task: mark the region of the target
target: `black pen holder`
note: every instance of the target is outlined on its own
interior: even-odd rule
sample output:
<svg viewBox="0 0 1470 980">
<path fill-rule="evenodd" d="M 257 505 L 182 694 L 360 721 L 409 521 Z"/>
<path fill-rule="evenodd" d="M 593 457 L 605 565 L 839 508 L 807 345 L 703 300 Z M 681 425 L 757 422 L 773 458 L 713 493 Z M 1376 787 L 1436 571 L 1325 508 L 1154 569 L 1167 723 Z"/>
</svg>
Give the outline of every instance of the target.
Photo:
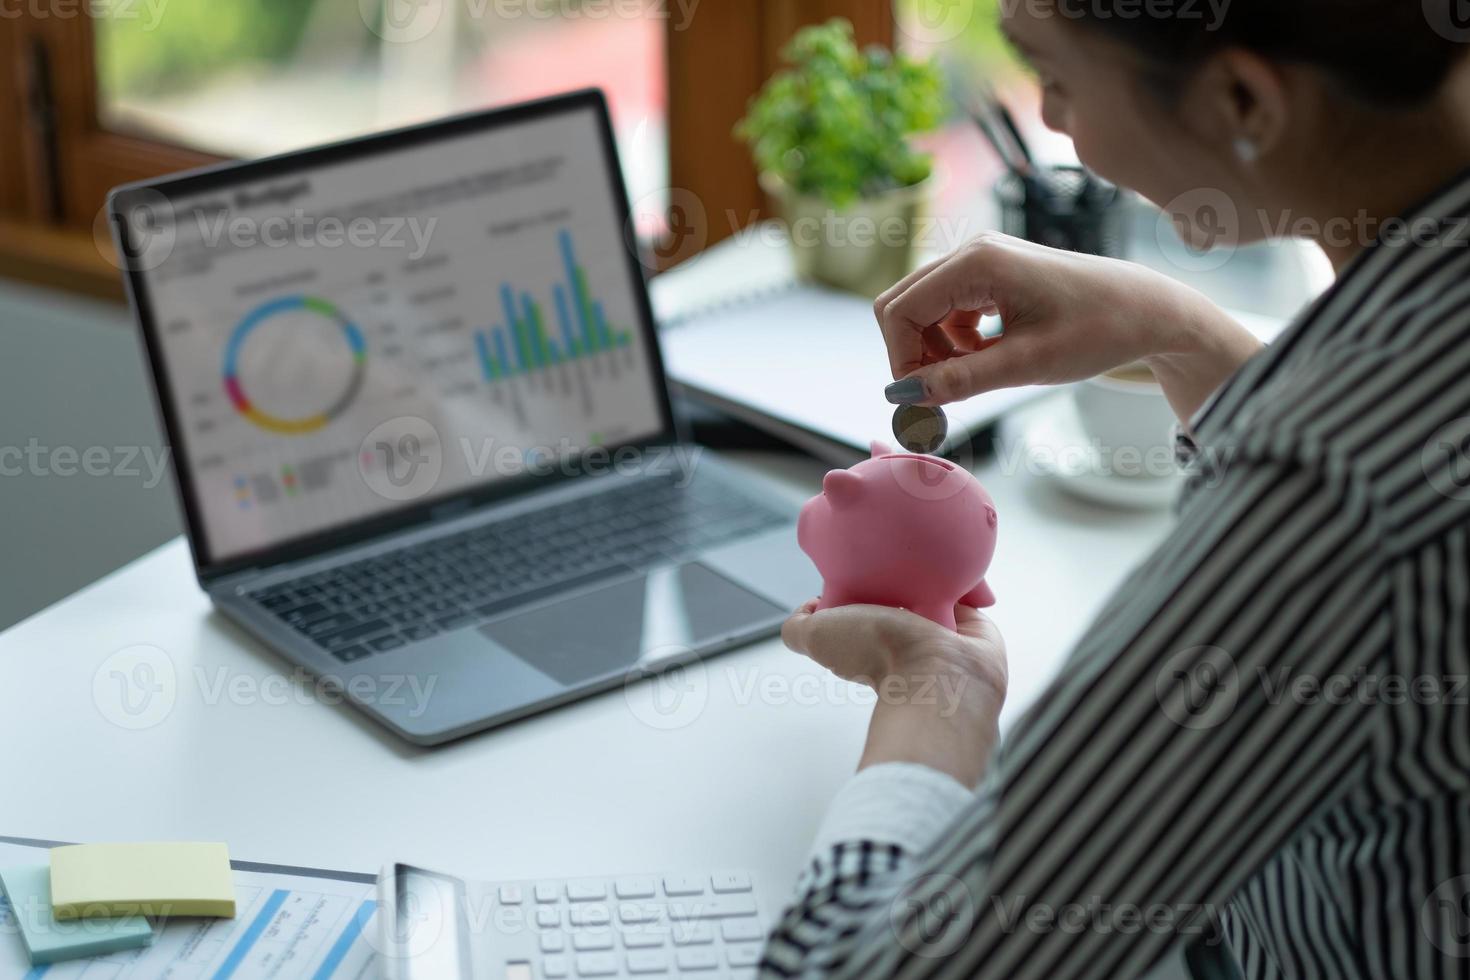
<svg viewBox="0 0 1470 980">
<path fill-rule="evenodd" d="M 1123 215 L 1122 196 L 1117 187 L 1076 166 L 1037 167 L 1027 174 L 1008 172 L 997 182 L 995 193 L 1001 209 L 1002 229 L 1006 234 L 1055 248 L 1110 257 L 1123 257 L 1122 237 Z"/>
</svg>

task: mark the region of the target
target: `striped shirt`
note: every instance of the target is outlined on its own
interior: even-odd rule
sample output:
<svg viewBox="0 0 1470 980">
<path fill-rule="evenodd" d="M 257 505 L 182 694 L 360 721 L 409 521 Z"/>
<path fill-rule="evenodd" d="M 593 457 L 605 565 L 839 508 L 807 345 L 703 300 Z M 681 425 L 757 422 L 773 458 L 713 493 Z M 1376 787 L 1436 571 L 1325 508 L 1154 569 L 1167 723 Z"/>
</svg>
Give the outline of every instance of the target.
<svg viewBox="0 0 1470 980">
<path fill-rule="evenodd" d="M 860 799 L 864 779 L 910 800 L 948 798 L 946 820 L 925 817 L 918 832 L 840 815 L 825 833 L 764 953 L 764 977 L 1100 978 L 1143 975 L 1182 943 L 1250 978 L 1470 978 L 1470 653 L 1470 177 L 1468 173 L 1380 236 L 1278 340 L 1243 367 L 1193 420 L 1194 455 L 1173 535 L 1124 581 L 1044 696 L 1017 723 L 992 759 L 978 796 L 919 767 L 875 767 L 848 787 Z"/>
</svg>

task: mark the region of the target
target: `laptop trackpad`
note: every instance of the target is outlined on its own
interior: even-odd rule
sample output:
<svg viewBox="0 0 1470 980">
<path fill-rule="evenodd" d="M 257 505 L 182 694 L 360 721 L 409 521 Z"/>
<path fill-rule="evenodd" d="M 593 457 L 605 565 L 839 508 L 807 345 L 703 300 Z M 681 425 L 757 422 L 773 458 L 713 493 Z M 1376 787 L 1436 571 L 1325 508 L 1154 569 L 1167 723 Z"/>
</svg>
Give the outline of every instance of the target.
<svg viewBox="0 0 1470 980">
<path fill-rule="evenodd" d="M 737 585 L 697 561 L 682 565 L 658 568 L 570 598 L 554 602 L 483 625 L 481 632 L 511 653 L 563 684 L 571 685 L 688 653 L 693 648 L 724 639 L 785 614 L 785 610 Z"/>
</svg>

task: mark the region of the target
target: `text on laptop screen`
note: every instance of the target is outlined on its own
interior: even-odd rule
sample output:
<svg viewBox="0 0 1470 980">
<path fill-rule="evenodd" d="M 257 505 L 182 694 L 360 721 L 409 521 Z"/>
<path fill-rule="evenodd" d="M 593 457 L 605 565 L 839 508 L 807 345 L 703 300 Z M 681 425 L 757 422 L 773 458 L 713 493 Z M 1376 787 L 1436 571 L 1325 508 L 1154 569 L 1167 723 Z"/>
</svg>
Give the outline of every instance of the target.
<svg viewBox="0 0 1470 980">
<path fill-rule="evenodd" d="M 595 111 L 580 109 L 357 157 L 134 209 L 132 227 L 169 237 L 167 255 L 145 274 L 182 446 L 177 464 L 186 468 L 211 560 L 229 559 L 493 481 L 551 471 L 563 460 L 651 437 L 662 430 L 661 394 L 643 329 L 623 229 Z"/>
</svg>

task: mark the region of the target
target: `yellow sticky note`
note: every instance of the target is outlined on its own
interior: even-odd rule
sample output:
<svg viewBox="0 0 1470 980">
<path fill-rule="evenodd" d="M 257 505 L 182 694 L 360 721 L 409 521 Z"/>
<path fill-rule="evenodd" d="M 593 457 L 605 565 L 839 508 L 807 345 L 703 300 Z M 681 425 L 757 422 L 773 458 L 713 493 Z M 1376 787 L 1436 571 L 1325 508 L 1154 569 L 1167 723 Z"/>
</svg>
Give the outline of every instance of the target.
<svg viewBox="0 0 1470 980">
<path fill-rule="evenodd" d="M 115 843 L 62 846 L 50 849 L 50 886 L 55 920 L 126 915 L 234 917 L 235 907 L 232 877 L 227 848 L 223 843 L 184 842 L 180 843 Z"/>
</svg>

